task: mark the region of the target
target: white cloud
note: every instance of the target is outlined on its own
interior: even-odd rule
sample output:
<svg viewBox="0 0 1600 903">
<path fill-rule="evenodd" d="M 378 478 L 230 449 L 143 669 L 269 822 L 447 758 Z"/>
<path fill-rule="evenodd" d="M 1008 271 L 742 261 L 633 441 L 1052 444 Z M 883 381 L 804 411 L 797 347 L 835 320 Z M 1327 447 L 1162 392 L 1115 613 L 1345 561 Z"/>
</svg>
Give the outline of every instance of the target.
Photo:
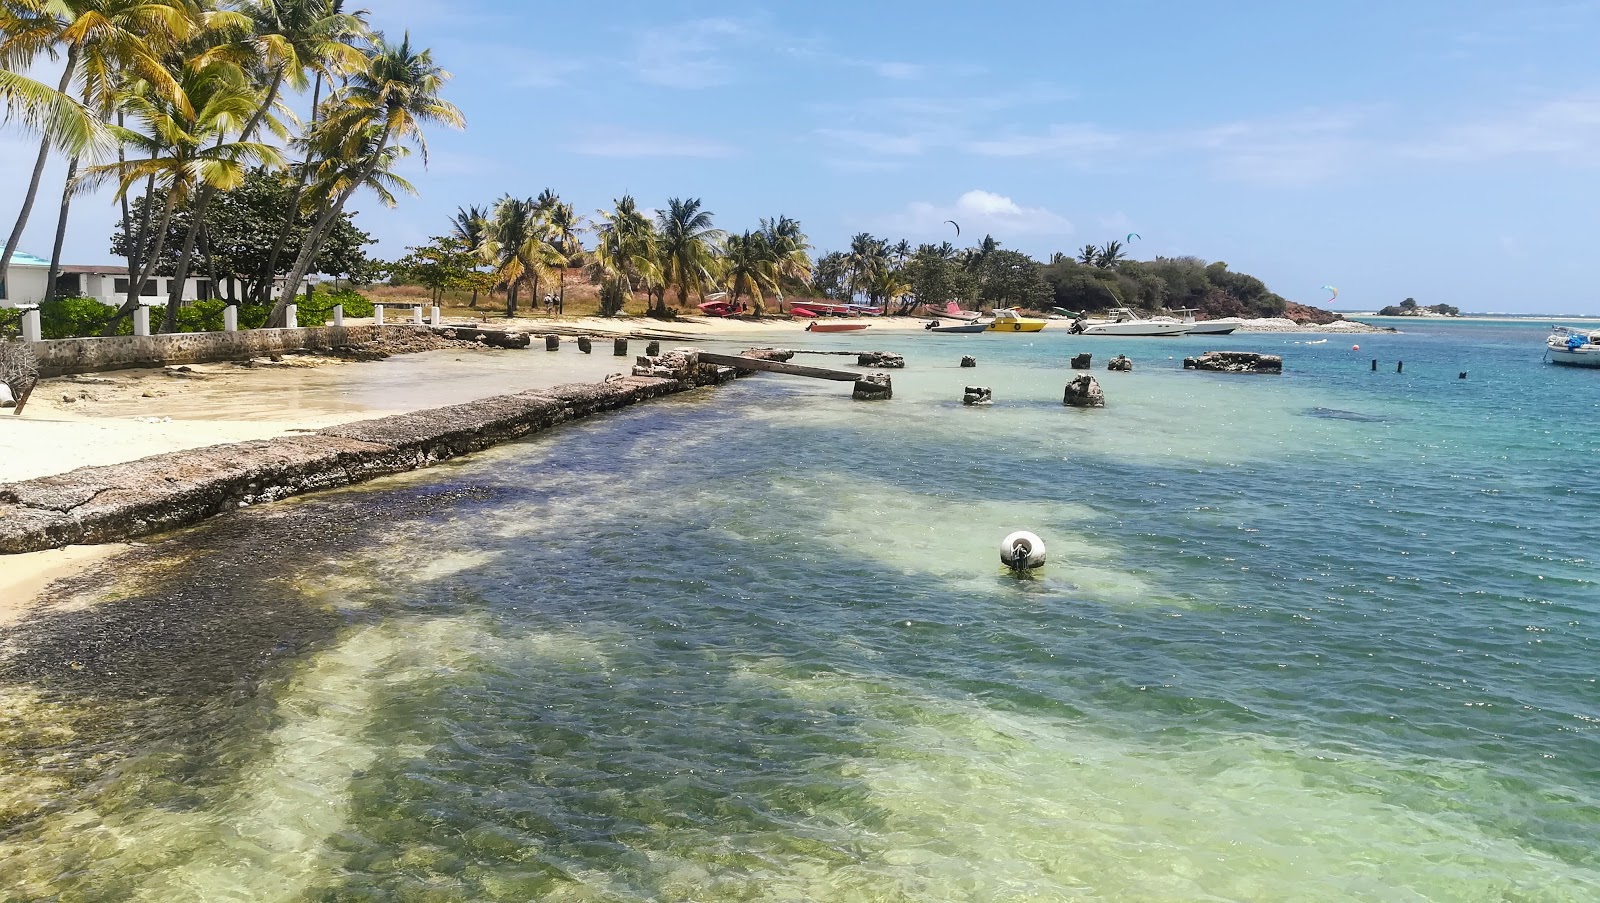
<svg viewBox="0 0 1600 903">
<path fill-rule="evenodd" d="M 740 149 L 722 142 L 697 136 L 614 130 L 596 130 L 566 146 L 570 150 L 583 155 L 614 158 L 682 157 L 715 159 L 736 156 Z"/>
<path fill-rule="evenodd" d="M 1026 207 L 1006 196 L 976 188 L 963 194 L 948 206 L 921 201 L 912 203 L 903 211 L 885 219 L 884 228 L 913 235 L 950 231 L 946 221 L 959 222 L 963 235 L 977 235 L 988 232 L 1010 235 L 1032 234 L 1045 235 L 1064 235 L 1073 231 L 1073 226 L 1067 219 L 1043 207 Z"/>
<path fill-rule="evenodd" d="M 1401 148 L 1401 155 L 1420 159 L 1467 161 L 1512 156 L 1549 155 L 1583 163 L 1600 162 L 1600 98 L 1564 98 L 1537 104 L 1525 109 L 1445 128 L 1437 137 L 1409 144 Z"/>
<path fill-rule="evenodd" d="M 923 65 L 910 63 L 889 61 L 883 61 L 869 64 L 871 69 L 881 77 L 893 80 L 911 80 L 923 76 L 927 70 Z"/>
<path fill-rule="evenodd" d="M 635 70 L 640 80 L 660 86 L 693 89 L 711 87 L 731 82 L 734 70 L 724 60 L 731 39 L 749 35 L 750 29 L 745 25 L 727 18 L 706 18 L 669 26 L 646 29 L 638 35 L 635 50 Z"/>
<path fill-rule="evenodd" d="M 899 133 L 866 130 L 825 128 L 815 131 L 818 135 L 844 145 L 871 153 L 888 156 L 913 156 L 921 154 L 940 141 L 938 136 L 926 133 L 907 132 Z"/>
</svg>

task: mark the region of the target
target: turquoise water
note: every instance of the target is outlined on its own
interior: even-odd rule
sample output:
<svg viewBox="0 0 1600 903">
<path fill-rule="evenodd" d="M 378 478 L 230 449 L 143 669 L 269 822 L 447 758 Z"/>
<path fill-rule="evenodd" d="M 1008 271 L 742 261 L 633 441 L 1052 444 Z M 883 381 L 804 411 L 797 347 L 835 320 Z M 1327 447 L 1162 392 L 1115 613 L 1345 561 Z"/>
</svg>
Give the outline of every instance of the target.
<svg viewBox="0 0 1600 903">
<path fill-rule="evenodd" d="M 1060 335 L 871 337 L 910 359 L 888 404 L 851 403 L 843 386 L 764 377 L 587 422 L 421 474 L 245 512 L 163 540 L 63 590 L 65 607 L 28 625 L 0 671 L 0 884 L 15 900 L 1460 900 L 1600 900 L 1600 588 L 1599 374 L 1541 364 L 1542 325 L 1425 323 L 1394 336 L 1112 340 Z M 1081 350 L 1134 357 L 1134 374 L 1097 373 L 1110 402 L 1104 411 L 1062 408 L 1066 357 Z M 1282 378 L 1183 373 L 1180 358 L 1211 347 L 1284 353 Z M 1041 533 L 1052 560 L 1026 582 L 999 573 L 995 545 L 1014 528 Z M 961 386 L 991 385 L 994 408 L 962 408 Z M 860 335 L 817 347 L 862 347 Z"/>
</svg>

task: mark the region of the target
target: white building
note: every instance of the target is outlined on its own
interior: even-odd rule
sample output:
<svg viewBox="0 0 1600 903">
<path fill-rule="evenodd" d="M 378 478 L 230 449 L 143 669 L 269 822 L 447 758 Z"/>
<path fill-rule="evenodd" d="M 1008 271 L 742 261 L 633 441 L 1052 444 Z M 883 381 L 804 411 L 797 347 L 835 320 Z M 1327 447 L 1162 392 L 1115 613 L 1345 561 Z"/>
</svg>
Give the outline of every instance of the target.
<svg viewBox="0 0 1600 903">
<path fill-rule="evenodd" d="M 89 297 L 111 306 L 120 306 L 126 299 L 130 281 L 127 267 L 104 265 L 77 265 L 63 264 L 57 279 L 56 297 Z M 0 306 L 13 307 L 19 304 L 37 304 L 45 298 L 50 262 L 28 254 L 19 252 L 14 255 L 8 270 L 0 280 Z M 192 276 L 185 280 L 181 297 L 183 301 L 209 300 L 224 295 L 216 290 L 210 279 L 200 276 Z M 174 279 L 159 276 L 146 281 L 140 294 L 156 305 L 166 304 Z M 274 286 L 273 298 L 279 296 L 281 286 Z"/>
</svg>

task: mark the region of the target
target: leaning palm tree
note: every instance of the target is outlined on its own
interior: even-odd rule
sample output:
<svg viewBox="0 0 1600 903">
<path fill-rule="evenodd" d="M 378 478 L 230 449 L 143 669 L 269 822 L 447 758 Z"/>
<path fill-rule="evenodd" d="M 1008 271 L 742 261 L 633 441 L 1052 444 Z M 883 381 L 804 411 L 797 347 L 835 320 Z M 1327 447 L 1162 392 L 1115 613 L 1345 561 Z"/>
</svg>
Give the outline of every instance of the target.
<svg viewBox="0 0 1600 903">
<path fill-rule="evenodd" d="M 659 248 L 663 285 L 658 315 L 665 315 L 665 286 L 676 286 L 680 309 L 686 308 L 690 290 L 703 295 L 707 286 L 714 282 L 717 265 L 716 249 L 725 234 L 713 226 L 712 214 L 702 209 L 699 198 L 682 199 L 670 197 L 667 209 L 657 213 L 657 226 L 660 236 Z"/>
<path fill-rule="evenodd" d="M 153 237 L 136 269 L 131 267 L 128 295 L 112 323 L 128 315 L 137 307 L 141 288 L 156 272 L 175 208 L 193 198 L 202 185 L 228 191 L 239 185 L 252 165 L 281 166 L 279 150 L 271 145 L 237 139 L 238 127 L 255 112 L 259 94 L 238 68 L 222 62 L 202 67 L 180 69 L 178 82 L 181 103 L 147 91 L 133 91 L 122 101 L 129 117 L 143 125 L 141 130 L 112 126 L 113 133 L 129 148 L 146 153 L 141 157 L 87 168 L 76 183 L 79 188 L 92 187 L 114 178 L 118 184 L 117 197 L 124 197 L 134 184 L 151 176 L 165 195 L 158 221 L 142 233 Z"/>
<path fill-rule="evenodd" d="M 389 146 L 410 140 L 417 142 L 426 163 L 427 147 L 422 131 L 424 125 L 436 123 L 459 128 L 465 124 L 461 111 L 438 96 L 450 75 L 433 63 L 431 51 L 414 49 L 408 33 L 399 44 L 389 44 L 380 33 L 373 33 L 365 64 L 350 74 L 347 83 L 330 99 L 329 112 L 318 126 L 329 146 L 337 147 L 336 157 L 359 174 L 344 180 L 338 193 L 320 197 L 315 219 L 268 320 L 270 325 L 283 325 L 287 305 L 308 272 L 329 231 L 355 191 L 368 182 L 369 175 L 382 163 Z"/>
<path fill-rule="evenodd" d="M 0 274 L 9 266 L 31 215 L 50 150 L 58 147 L 70 153 L 68 187 L 63 196 L 63 212 L 81 158 L 105 133 L 102 124 L 126 75 L 135 76 L 152 85 L 159 94 L 178 100 L 175 80 L 160 58 L 175 38 L 186 34 L 191 20 L 179 5 L 148 0 L 15 0 L 0 5 L 0 69 L 9 69 L 0 84 L 11 111 L 21 110 L 23 121 L 44 119 L 43 134 L 21 210 L 0 257 Z M 81 104 L 63 108 L 60 100 L 37 90 L 38 84 L 14 74 L 46 59 L 56 60 L 65 47 L 65 61 L 55 96 L 70 96 L 75 85 L 81 85 Z M 86 114 L 95 118 L 92 126 L 79 119 Z M 58 244 L 64 226 L 58 224 Z"/>
<path fill-rule="evenodd" d="M 812 279 L 812 263 L 809 255 L 810 245 L 798 222 L 786 216 L 780 216 L 772 220 L 762 219 L 760 232 L 772 252 L 777 276 L 776 290 L 781 300 L 783 285 L 798 287 L 810 286 Z"/>
</svg>

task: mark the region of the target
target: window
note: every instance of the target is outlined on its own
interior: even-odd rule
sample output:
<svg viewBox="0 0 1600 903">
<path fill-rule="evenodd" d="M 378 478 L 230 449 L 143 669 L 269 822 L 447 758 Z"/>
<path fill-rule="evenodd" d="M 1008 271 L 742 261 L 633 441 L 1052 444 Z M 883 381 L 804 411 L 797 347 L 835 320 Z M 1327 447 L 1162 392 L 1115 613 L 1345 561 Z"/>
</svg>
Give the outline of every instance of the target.
<svg viewBox="0 0 1600 903">
<path fill-rule="evenodd" d="M 75 297 L 81 295 L 83 291 L 80 274 L 74 273 L 62 273 L 57 275 L 54 294 L 58 297 Z"/>
<path fill-rule="evenodd" d="M 211 281 L 208 279 L 195 279 L 196 295 L 196 299 L 204 301 L 213 299 L 214 295 Z"/>
<path fill-rule="evenodd" d="M 129 289 L 130 283 L 130 279 L 125 277 L 115 277 L 113 288 L 116 295 L 126 295 Z M 158 294 L 157 281 L 153 279 L 146 282 L 140 294 L 144 296 L 154 296 Z"/>
</svg>

